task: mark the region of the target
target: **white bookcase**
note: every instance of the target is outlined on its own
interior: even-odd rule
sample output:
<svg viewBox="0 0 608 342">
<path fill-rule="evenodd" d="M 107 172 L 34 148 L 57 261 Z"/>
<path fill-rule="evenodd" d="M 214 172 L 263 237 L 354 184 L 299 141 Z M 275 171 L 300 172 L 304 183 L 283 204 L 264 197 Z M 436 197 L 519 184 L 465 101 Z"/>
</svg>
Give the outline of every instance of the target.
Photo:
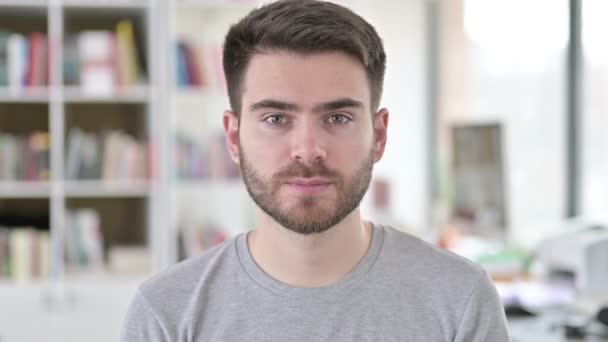
<svg viewBox="0 0 608 342">
<path fill-rule="evenodd" d="M 163 166 L 166 161 L 166 127 L 162 126 L 161 69 L 159 54 L 165 50 L 157 37 L 162 31 L 159 24 L 159 0 L 0 0 L 0 30 L 25 34 L 42 31 L 49 39 L 49 56 L 48 86 L 31 87 L 19 92 L 0 86 L 0 133 L 23 134 L 36 130 L 49 132 L 49 180 L 42 181 L 0 180 L 0 216 L 17 207 L 22 215 L 34 214 L 48 217 L 48 231 L 50 238 L 48 276 L 21 282 L 0 278 L 0 301 L 8 305 L 0 305 L 0 341 L 7 342 L 33 340 L 64 341 L 117 341 L 121 322 L 135 286 L 147 277 L 168 265 L 167 249 L 168 243 L 163 236 L 168 226 L 163 210 L 167 205 L 168 179 Z M 132 23 L 136 47 L 144 81 L 133 86 L 116 88 L 114 92 L 91 94 L 83 91 L 80 85 L 64 81 L 64 46 L 68 36 L 87 30 L 114 30 L 118 22 L 124 18 Z M 69 132 L 74 126 L 96 135 L 107 129 L 126 131 L 140 141 L 150 142 L 152 157 L 147 165 L 148 176 L 130 180 L 78 179 L 67 177 L 66 166 Z M 99 214 L 103 231 L 105 263 L 104 268 L 71 270 L 64 261 L 67 213 L 78 208 L 94 208 Z M 134 260 L 139 263 L 126 271 L 111 267 L 111 262 L 123 268 Z"/>
</svg>

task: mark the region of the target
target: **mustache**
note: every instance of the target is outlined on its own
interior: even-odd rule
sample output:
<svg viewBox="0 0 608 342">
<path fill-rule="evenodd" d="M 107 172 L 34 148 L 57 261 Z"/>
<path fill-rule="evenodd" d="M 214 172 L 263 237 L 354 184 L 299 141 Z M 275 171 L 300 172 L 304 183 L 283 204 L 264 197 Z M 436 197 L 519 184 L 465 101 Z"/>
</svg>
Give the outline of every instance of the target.
<svg viewBox="0 0 608 342">
<path fill-rule="evenodd" d="M 305 178 L 319 177 L 331 179 L 331 180 L 338 179 L 340 175 L 337 171 L 330 169 L 323 164 L 319 163 L 314 164 L 309 166 L 298 162 L 294 162 L 282 168 L 276 173 L 274 178 L 280 180 L 298 177 Z"/>
</svg>

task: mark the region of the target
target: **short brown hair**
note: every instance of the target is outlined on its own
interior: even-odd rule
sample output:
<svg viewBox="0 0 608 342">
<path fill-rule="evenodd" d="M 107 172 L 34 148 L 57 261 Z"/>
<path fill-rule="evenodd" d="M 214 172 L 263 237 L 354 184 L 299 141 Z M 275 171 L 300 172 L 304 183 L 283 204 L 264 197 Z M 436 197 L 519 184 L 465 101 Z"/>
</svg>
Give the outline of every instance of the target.
<svg viewBox="0 0 608 342">
<path fill-rule="evenodd" d="M 239 114 L 242 104 L 242 84 L 245 72 L 250 60 L 254 54 L 272 51 L 288 51 L 306 55 L 324 52 L 343 52 L 358 59 L 366 69 L 371 91 L 371 109 L 377 111 L 382 92 L 386 58 L 382 42 L 373 26 L 349 9 L 333 3 L 314 0 L 279 0 L 254 10 L 231 27 L 225 38 L 223 56 L 223 65 L 227 83 L 228 93 L 232 110 Z"/>
</svg>

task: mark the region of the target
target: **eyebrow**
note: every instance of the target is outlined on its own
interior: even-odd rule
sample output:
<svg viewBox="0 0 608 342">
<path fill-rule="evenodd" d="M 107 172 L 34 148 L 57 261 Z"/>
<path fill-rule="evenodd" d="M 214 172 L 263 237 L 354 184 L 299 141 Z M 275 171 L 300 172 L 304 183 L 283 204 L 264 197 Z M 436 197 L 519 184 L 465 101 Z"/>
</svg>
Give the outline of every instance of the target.
<svg viewBox="0 0 608 342">
<path fill-rule="evenodd" d="M 357 108 L 364 108 L 363 102 L 348 98 L 340 98 L 335 100 L 319 104 L 313 108 L 313 112 L 323 112 L 336 110 L 350 107 Z M 249 108 L 251 112 L 261 109 L 272 109 L 284 111 L 299 111 L 301 107 L 293 103 L 270 99 L 265 99 L 258 102 L 251 104 Z"/>
<path fill-rule="evenodd" d="M 350 107 L 357 108 L 364 108 L 363 103 L 359 101 L 353 99 L 347 98 L 342 98 L 335 100 L 317 105 L 313 109 L 314 112 L 323 112 L 336 110 Z"/>
<path fill-rule="evenodd" d="M 265 99 L 258 102 L 254 103 L 249 107 L 250 111 L 255 111 L 261 109 L 274 109 L 284 111 L 295 111 L 299 110 L 299 106 L 295 104 L 285 102 L 276 100 L 269 99 Z"/>
</svg>

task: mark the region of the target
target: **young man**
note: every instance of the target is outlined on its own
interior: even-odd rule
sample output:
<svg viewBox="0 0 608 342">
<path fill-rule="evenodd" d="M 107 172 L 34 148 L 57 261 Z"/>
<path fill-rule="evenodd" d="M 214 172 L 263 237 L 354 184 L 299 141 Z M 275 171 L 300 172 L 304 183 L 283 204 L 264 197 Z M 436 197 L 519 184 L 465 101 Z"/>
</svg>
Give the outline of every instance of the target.
<svg viewBox="0 0 608 342">
<path fill-rule="evenodd" d="M 255 230 L 237 237 L 197 257 L 175 265 L 141 285 L 132 303 L 123 331 L 123 341 L 411 341 L 501 342 L 509 340 L 504 314 L 495 290 L 486 273 L 474 264 L 392 228 L 362 221 L 358 206 L 368 187 L 374 163 L 382 159 L 387 137 L 388 110 L 379 108 L 385 65 L 385 55 L 381 41 L 373 27 L 348 9 L 334 4 L 310 0 L 274 2 L 255 10 L 231 28 L 225 39 L 224 64 L 232 110 L 224 112 L 223 121 L 230 155 L 240 165 L 247 190 L 259 208 Z"/>
</svg>

